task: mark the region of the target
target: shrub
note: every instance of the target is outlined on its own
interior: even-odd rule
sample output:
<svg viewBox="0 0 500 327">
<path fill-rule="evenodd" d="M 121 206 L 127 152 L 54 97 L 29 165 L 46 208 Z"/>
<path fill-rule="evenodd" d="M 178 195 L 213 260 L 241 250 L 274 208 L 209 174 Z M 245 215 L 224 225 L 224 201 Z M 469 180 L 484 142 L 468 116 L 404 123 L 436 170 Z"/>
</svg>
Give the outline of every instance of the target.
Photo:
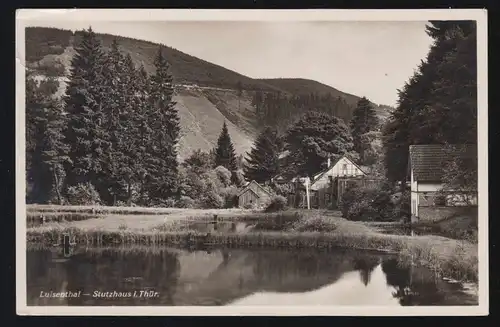
<svg viewBox="0 0 500 327">
<path fill-rule="evenodd" d="M 238 187 L 241 187 L 245 182 L 245 180 L 243 172 L 241 170 L 237 170 L 232 173 L 231 179 L 232 183 Z"/>
<path fill-rule="evenodd" d="M 232 208 L 238 205 L 238 199 L 237 195 L 239 191 L 237 187 L 233 186 L 232 186 L 221 189 L 219 193 L 222 197 L 223 198 L 225 203 L 224 207 L 227 208 Z"/>
<path fill-rule="evenodd" d="M 282 231 L 286 230 L 290 228 L 300 220 L 303 217 L 296 212 L 294 213 L 283 213 L 275 214 L 260 220 L 254 227 L 255 230 L 263 230 Z"/>
<path fill-rule="evenodd" d="M 280 195 L 276 195 L 271 198 L 269 202 L 266 206 L 265 208 L 265 212 L 273 212 L 282 211 L 286 209 L 287 203 L 287 199 L 284 197 Z"/>
<path fill-rule="evenodd" d="M 256 209 L 256 207 L 257 207 L 255 203 L 248 203 L 243 206 L 244 209 L 248 209 L 253 210 L 251 209 Z"/>
<path fill-rule="evenodd" d="M 222 166 L 218 166 L 215 168 L 215 172 L 220 182 L 226 187 L 230 185 L 231 183 L 231 177 L 232 175 L 230 171 L 226 168 Z"/>
<path fill-rule="evenodd" d="M 311 231 L 312 232 L 330 232 L 334 231 L 337 227 L 335 224 L 326 217 L 318 216 L 310 216 L 305 219 L 299 219 L 293 224 L 291 229 L 294 231 L 301 232 Z"/>
<path fill-rule="evenodd" d="M 288 184 L 280 184 L 274 183 L 272 186 L 273 191 L 278 195 L 284 196 L 285 197 L 289 195 L 292 191 L 293 189 L 292 185 Z"/>
<path fill-rule="evenodd" d="M 395 203 L 394 213 L 395 219 L 401 219 L 408 222 L 411 216 L 411 205 L 410 207 L 411 199 L 411 194 L 410 192 L 406 190 L 400 194 L 399 198 Z"/>
<path fill-rule="evenodd" d="M 181 196 L 179 200 L 176 203 L 176 207 L 181 208 L 194 208 L 195 206 L 195 201 L 191 198 L 187 196 Z"/>
<path fill-rule="evenodd" d="M 67 197 L 69 204 L 74 205 L 100 205 L 101 201 L 98 193 L 93 184 L 89 182 L 85 183 L 81 183 L 75 186 L 68 187 L 67 192 Z"/>
<path fill-rule="evenodd" d="M 152 201 L 150 205 L 153 207 L 160 208 L 171 208 L 175 207 L 176 203 L 175 199 L 171 198 L 166 198 L 168 199 L 156 199 Z"/>
<path fill-rule="evenodd" d="M 392 190 L 386 183 L 380 183 L 382 184 L 371 185 L 360 187 L 355 187 L 348 189 L 342 198 L 340 205 L 343 217 L 351 220 L 372 221 L 385 221 L 394 220 L 394 205 L 391 199 Z"/>
<path fill-rule="evenodd" d="M 224 199 L 214 190 L 210 190 L 209 192 L 202 197 L 200 203 L 202 208 L 207 208 L 205 209 L 214 208 L 223 208 L 225 203 Z"/>
<path fill-rule="evenodd" d="M 129 204 L 127 202 L 119 200 L 118 202 L 117 200 L 116 206 L 121 207 L 126 207 L 130 206 L 132 207 L 136 206 L 133 202 Z"/>
</svg>

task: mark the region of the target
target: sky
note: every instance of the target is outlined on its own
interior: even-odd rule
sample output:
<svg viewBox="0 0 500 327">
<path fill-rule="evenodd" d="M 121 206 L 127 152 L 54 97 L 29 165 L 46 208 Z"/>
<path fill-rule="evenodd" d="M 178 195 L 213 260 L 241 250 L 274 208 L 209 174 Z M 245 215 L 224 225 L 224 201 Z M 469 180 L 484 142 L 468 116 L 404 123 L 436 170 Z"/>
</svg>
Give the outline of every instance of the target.
<svg viewBox="0 0 500 327">
<path fill-rule="evenodd" d="M 348 93 L 369 98 L 374 103 L 396 106 L 398 91 L 411 76 L 419 63 L 428 53 L 432 40 L 425 32 L 426 21 L 399 21 L 387 22 L 373 21 L 275 22 L 253 21 L 197 21 L 111 22 L 96 21 L 91 23 L 94 32 L 117 35 L 161 43 L 204 60 L 211 62 L 253 78 L 302 78 L 311 79 L 331 86 Z M 90 27 L 88 22 L 56 20 L 51 22 L 38 21 L 33 25 L 74 30 L 79 30 Z"/>
</svg>

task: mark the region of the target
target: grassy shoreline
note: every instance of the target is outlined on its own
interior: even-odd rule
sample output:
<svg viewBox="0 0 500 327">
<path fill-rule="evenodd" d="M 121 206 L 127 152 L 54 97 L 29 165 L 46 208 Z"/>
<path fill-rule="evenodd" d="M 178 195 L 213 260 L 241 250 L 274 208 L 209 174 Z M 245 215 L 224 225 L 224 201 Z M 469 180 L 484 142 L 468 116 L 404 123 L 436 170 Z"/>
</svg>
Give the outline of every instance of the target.
<svg viewBox="0 0 500 327">
<path fill-rule="evenodd" d="M 221 246 L 235 248 L 274 248 L 289 249 L 312 248 L 329 250 L 341 248 L 398 254 L 402 264 L 418 264 L 430 268 L 439 275 L 461 281 L 478 282 L 478 252 L 477 245 L 470 242 L 431 235 L 414 236 L 387 234 L 379 232 L 368 224 L 346 220 L 333 213 L 324 211 L 293 211 L 276 214 L 267 214 L 245 211 L 213 211 L 202 216 L 191 216 L 196 213 L 187 209 L 183 217 L 180 213 L 174 216 L 180 218 L 162 222 L 151 228 L 141 228 L 132 224 L 131 227 L 118 228 L 117 221 L 99 228 L 81 227 L 77 221 L 60 224 L 55 223 L 27 229 L 27 242 L 31 244 L 43 244 L 49 246 L 60 243 L 63 233 L 70 233 L 72 242 L 79 244 L 94 246 L 125 245 L 143 245 L 152 247 L 156 245 L 172 245 L 178 247 L 214 247 Z M 219 214 L 223 221 L 230 222 L 246 221 L 263 225 L 263 229 L 255 229 L 242 232 L 224 230 L 200 231 L 189 227 L 182 218 L 191 221 L 208 221 L 213 214 Z M 139 221 L 131 216 L 126 219 L 131 222 Z M 269 229 L 268 222 L 275 223 L 274 229 Z M 98 218 L 106 223 L 108 218 Z M 275 228 L 279 220 L 279 228 Z"/>
</svg>

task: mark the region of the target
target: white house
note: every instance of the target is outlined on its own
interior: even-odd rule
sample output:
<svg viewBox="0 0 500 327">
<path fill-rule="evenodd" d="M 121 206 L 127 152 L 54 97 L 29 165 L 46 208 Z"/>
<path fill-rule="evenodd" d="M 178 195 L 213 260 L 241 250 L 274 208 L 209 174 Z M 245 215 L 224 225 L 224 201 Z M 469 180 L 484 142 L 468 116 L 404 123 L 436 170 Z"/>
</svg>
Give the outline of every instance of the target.
<svg viewBox="0 0 500 327">
<path fill-rule="evenodd" d="M 365 171 L 352 160 L 345 156 L 341 156 L 337 161 L 331 162 L 330 158 L 328 158 L 327 167 L 321 172 L 315 175 L 311 183 L 311 190 L 316 191 L 321 189 L 329 185 L 330 180 L 339 177 L 359 177 L 367 175 Z"/>
<path fill-rule="evenodd" d="M 280 183 L 285 183 L 289 182 L 294 183 L 298 181 L 300 186 L 298 191 L 302 193 L 299 206 L 324 208 L 328 207 L 333 203 L 338 204 L 341 196 L 347 187 L 349 185 L 360 182 L 365 183 L 369 179 L 366 171 L 347 156 L 343 156 L 333 161 L 328 157 L 326 168 L 322 171 L 318 173 L 311 179 L 307 177 L 299 177 L 287 178 L 281 175 L 275 176 L 274 181 Z"/>
<path fill-rule="evenodd" d="M 474 146 L 467 146 L 467 151 L 453 151 L 451 147 L 447 149 L 444 145 L 434 144 L 427 144 L 425 145 L 411 145 L 409 148 L 408 173 L 410 179 L 411 199 L 411 219 L 413 223 L 420 220 L 436 220 L 444 218 L 448 215 L 452 214 L 452 211 L 457 211 L 453 207 L 468 205 L 457 201 L 453 191 L 448 190 L 449 194 L 444 196 L 442 192 L 444 186 L 442 179 L 446 162 L 456 156 L 467 156 L 475 154 Z M 474 198 L 476 203 L 477 198 Z"/>
</svg>

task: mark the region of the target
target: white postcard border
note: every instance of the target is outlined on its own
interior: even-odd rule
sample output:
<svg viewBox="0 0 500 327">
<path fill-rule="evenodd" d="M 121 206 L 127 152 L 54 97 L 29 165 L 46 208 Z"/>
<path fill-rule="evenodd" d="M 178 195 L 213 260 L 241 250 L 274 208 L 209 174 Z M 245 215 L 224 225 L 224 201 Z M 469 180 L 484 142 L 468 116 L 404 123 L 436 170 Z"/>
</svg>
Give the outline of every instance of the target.
<svg viewBox="0 0 500 327">
<path fill-rule="evenodd" d="M 281 316 L 408 316 L 416 315 L 429 316 L 437 316 L 450 315 L 454 316 L 485 315 L 489 314 L 488 247 L 488 151 L 487 37 L 487 13 L 485 9 L 429 9 L 407 10 L 240 10 L 144 9 L 21 9 L 16 12 L 16 277 L 16 306 L 18 315 L 95 316 L 109 315 L 130 316 L 209 316 L 219 315 L 240 316 L 244 315 Z M 417 21 L 440 20 L 477 20 L 478 131 L 479 183 L 478 191 L 479 199 L 478 219 L 479 257 L 479 306 L 420 307 L 348 306 L 230 306 L 210 307 L 186 306 L 138 307 L 112 306 L 106 307 L 26 306 L 26 216 L 25 193 L 26 189 L 25 170 L 25 70 L 24 66 L 25 40 L 24 30 L 27 25 L 36 26 L 36 20 L 76 20 L 89 22 L 89 26 L 95 21 Z"/>
</svg>

